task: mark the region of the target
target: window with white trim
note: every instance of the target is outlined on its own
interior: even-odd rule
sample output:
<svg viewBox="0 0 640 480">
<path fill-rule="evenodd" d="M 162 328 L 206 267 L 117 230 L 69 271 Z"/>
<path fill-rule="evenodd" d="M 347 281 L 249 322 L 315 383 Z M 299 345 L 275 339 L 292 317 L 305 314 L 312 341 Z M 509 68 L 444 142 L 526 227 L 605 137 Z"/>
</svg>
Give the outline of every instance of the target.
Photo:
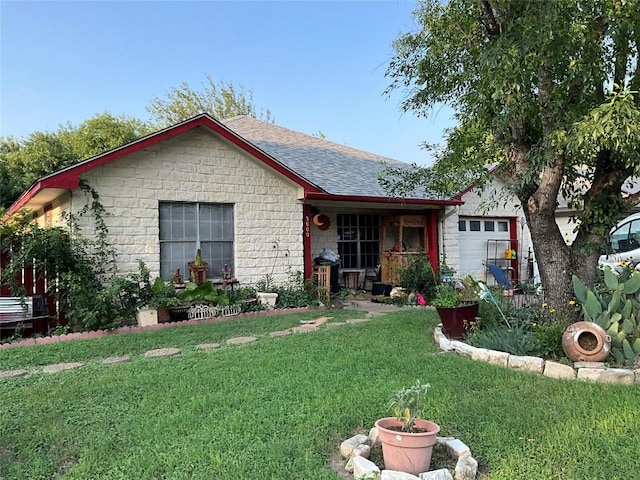
<svg viewBox="0 0 640 480">
<path fill-rule="evenodd" d="M 234 269 L 234 209 L 232 204 L 182 203 L 161 202 L 159 206 L 160 248 L 160 274 L 163 279 L 171 278 L 178 268 L 187 280 L 188 276 L 188 263 L 194 260 L 197 249 L 201 250 L 202 260 L 208 263 L 209 268 L 208 275 L 211 279 L 221 277 L 224 264 Z"/>
</svg>

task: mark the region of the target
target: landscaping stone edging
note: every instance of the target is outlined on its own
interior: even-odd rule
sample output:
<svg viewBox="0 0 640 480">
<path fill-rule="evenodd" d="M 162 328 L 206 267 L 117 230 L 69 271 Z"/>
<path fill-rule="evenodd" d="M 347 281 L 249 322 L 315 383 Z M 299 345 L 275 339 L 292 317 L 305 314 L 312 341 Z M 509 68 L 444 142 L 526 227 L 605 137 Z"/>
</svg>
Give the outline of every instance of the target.
<svg viewBox="0 0 640 480">
<path fill-rule="evenodd" d="M 509 353 L 475 347 L 460 341 L 448 339 L 442 331 L 442 323 L 434 328 L 433 338 L 435 342 L 442 351 L 452 351 L 475 360 L 483 361 L 509 368 L 540 374 L 551 378 L 564 379 L 575 379 L 600 383 L 606 383 L 629 384 L 640 383 L 640 369 L 627 369 L 607 367 L 604 362 L 575 362 L 573 366 L 536 357 L 511 355 Z"/>
<path fill-rule="evenodd" d="M 354 480 L 455 480 L 475 480 L 479 464 L 471 455 L 469 447 L 459 440 L 453 437 L 436 437 L 436 444 L 434 448 L 446 448 L 447 455 L 456 460 L 454 476 L 445 468 L 423 472 L 416 476 L 408 473 L 389 470 L 380 470 L 376 464 L 369 460 L 372 449 L 380 449 L 381 445 L 378 435 L 378 427 L 372 427 L 368 435 L 361 433 L 343 441 L 339 448 L 340 454 L 347 462 L 345 466 L 346 471 L 353 474 Z"/>
</svg>

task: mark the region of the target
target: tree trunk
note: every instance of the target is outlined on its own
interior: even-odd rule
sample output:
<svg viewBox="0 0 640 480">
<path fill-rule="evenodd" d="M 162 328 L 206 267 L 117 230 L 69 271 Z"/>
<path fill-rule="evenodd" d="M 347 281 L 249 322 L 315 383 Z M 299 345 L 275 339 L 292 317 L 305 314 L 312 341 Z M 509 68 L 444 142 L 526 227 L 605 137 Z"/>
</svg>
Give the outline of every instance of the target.
<svg viewBox="0 0 640 480">
<path fill-rule="evenodd" d="M 600 252 L 592 248 L 586 248 L 580 243 L 575 242 L 570 246 L 566 245 L 555 219 L 555 215 L 531 215 L 526 211 L 526 216 L 530 231 L 535 255 L 544 289 L 545 300 L 551 308 L 567 312 L 573 310 L 569 302 L 575 298 L 571 276 L 576 275 L 587 285 L 592 286 L 594 282 Z M 594 236 L 590 236 L 590 241 L 595 241 Z"/>
</svg>

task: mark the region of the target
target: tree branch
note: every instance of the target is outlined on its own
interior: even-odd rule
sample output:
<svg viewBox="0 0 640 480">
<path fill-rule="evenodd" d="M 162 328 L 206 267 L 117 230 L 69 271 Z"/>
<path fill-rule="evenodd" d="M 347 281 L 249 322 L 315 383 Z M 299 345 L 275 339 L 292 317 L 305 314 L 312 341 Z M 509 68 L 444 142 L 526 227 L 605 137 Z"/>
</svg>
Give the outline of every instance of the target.
<svg viewBox="0 0 640 480">
<path fill-rule="evenodd" d="M 490 0 L 477 0 L 478 5 L 482 14 L 482 21 L 487 33 L 492 36 L 498 35 L 502 33 L 502 27 L 500 21 L 503 13 L 497 5 L 492 4 Z"/>
</svg>

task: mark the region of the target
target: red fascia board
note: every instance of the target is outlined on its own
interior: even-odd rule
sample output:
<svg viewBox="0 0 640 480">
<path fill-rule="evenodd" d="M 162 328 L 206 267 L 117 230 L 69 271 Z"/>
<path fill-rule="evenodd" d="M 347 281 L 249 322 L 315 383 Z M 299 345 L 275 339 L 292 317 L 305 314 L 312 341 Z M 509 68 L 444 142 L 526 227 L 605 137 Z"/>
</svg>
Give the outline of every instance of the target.
<svg viewBox="0 0 640 480">
<path fill-rule="evenodd" d="M 336 195 L 328 193 L 305 192 L 305 199 L 312 200 L 325 200 L 347 202 L 385 203 L 423 205 L 436 205 L 440 206 L 445 205 L 461 205 L 465 203 L 458 199 L 443 200 L 415 198 L 401 198 L 385 197 L 367 196 L 345 195 Z"/>
<path fill-rule="evenodd" d="M 261 161 L 274 170 L 301 186 L 305 191 L 316 192 L 323 192 L 318 187 L 308 182 L 267 155 L 223 125 L 215 121 L 206 115 L 201 115 L 192 119 L 143 138 L 65 169 L 57 173 L 36 182 L 6 213 L 10 215 L 24 207 L 42 188 L 58 188 L 77 189 L 79 185 L 79 176 L 83 173 L 135 152 L 163 141 L 200 126 L 204 126 L 212 130 L 233 144 Z"/>
</svg>

